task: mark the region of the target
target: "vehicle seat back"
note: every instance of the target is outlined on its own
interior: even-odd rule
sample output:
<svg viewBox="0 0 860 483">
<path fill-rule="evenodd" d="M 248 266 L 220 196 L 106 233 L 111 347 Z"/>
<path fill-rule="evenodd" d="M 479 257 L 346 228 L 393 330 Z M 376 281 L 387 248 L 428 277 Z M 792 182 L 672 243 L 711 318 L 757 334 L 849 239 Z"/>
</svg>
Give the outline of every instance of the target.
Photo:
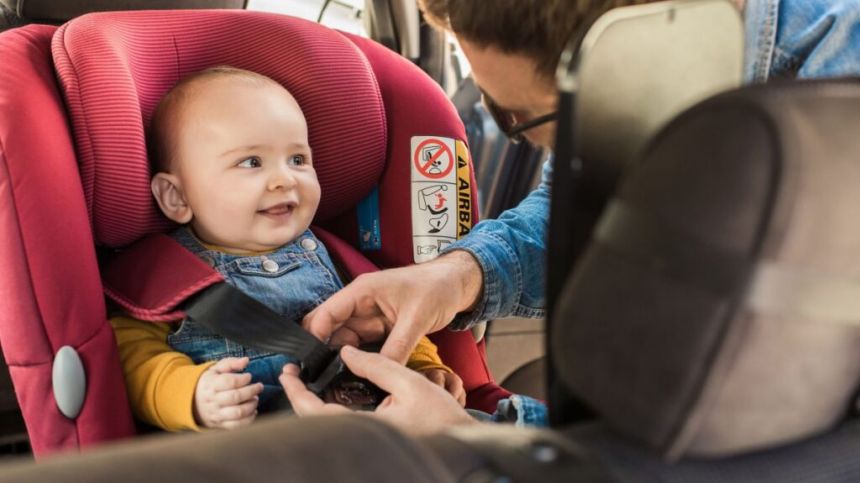
<svg viewBox="0 0 860 483">
<path fill-rule="evenodd" d="M 854 401 L 860 379 L 860 260 L 860 231 L 855 220 L 860 197 L 860 146 L 855 131 L 860 122 L 860 80 L 846 80 L 758 86 L 718 95 L 678 116 L 658 135 L 626 177 L 601 218 L 584 255 L 569 278 L 559 301 L 552 355 L 561 380 L 573 394 L 583 398 L 614 429 L 657 448 L 670 458 L 724 456 L 775 446 L 825 432 L 843 419 Z"/>
<path fill-rule="evenodd" d="M 0 51 L 5 65 L 0 71 L 0 221 L 0 253 L 4 266 L 0 279 L 0 288 L 4 301 L 0 315 L 0 340 L 34 452 L 38 454 L 81 446 L 129 435 L 134 432 L 112 331 L 107 324 L 95 250 L 67 116 L 57 85 L 49 46 L 56 27 L 32 25 L 0 33 Z M 54 354 L 67 345 L 75 348 L 88 372 L 87 391 L 104 397 L 89 398 L 75 420 L 65 418 L 59 411 L 52 392 L 52 367 Z"/>
</svg>

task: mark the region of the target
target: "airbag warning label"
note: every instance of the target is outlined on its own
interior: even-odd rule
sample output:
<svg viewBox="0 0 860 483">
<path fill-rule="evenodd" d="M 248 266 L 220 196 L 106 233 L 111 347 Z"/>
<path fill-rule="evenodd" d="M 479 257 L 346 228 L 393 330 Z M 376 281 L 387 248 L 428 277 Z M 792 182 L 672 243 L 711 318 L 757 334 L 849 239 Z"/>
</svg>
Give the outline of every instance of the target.
<svg viewBox="0 0 860 483">
<path fill-rule="evenodd" d="M 472 226 L 471 176 L 468 150 L 464 142 L 442 137 L 416 136 L 411 139 L 411 184 L 412 226 L 414 257 L 416 263 L 427 261 L 436 257 L 444 248 L 469 232 Z"/>
</svg>

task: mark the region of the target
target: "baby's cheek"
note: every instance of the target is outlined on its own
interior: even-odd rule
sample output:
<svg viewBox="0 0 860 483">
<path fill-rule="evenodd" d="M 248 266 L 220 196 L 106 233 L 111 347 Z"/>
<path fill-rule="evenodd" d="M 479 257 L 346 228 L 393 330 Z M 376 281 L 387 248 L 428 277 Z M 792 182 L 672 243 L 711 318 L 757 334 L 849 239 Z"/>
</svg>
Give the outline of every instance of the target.
<svg viewBox="0 0 860 483">
<path fill-rule="evenodd" d="M 203 214 L 199 218 L 200 222 L 205 224 L 208 231 L 225 241 L 235 238 L 238 235 L 247 231 L 249 222 L 253 217 L 256 212 L 256 206 L 247 206 L 247 204 L 228 196 L 215 196 L 212 202 L 203 210 Z"/>
</svg>

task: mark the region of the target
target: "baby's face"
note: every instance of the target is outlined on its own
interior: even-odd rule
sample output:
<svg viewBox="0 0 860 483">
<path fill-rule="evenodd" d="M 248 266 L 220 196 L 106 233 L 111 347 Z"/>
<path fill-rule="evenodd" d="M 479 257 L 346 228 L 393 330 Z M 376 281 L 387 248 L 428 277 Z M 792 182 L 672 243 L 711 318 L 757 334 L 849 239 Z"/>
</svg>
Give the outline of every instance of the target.
<svg viewBox="0 0 860 483">
<path fill-rule="evenodd" d="M 197 235 L 205 241 L 238 252 L 271 250 L 293 240 L 308 228 L 319 205 L 320 188 L 312 163 L 305 119 L 299 107 L 290 95 L 277 85 L 227 77 L 208 80 L 195 87 L 191 98 L 183 104 L 176 126 L 173 170 L 180 180 L 187 202 L 193 213 L 191 225 Z"/>
</svg>

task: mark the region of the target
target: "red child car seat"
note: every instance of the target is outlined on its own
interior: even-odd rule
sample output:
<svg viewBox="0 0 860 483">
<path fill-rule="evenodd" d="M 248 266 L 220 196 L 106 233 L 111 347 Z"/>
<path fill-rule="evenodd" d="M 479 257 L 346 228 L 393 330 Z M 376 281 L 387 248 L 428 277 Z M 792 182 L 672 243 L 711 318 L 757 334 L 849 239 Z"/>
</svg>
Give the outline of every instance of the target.
<svg viewBox="0 0 860 483">
<path fill-rule="evenodd" d="M 81 447 L 135 434 L 112 332 L 107 320 L 95 247 L 118 248 L 170 227 L 151 200 L 144 128 L 159 98 L 184 75 L 222 63 L 260 72 L 284 84 L 299 102 L 307 118 L 314 161 L 324 195 L 314 223 L 334 235 L 326 240 L 335 257 L 345 259 L 353 274 L 368 268 L 356 251 L 344 247 L 360 247 L 357 205 L 378 187 L 378 210 L 370 209 L 378 234 L 363 255 L 379 268 L 409 265 L 414 259 L 411 203 L 413 151 L 429 137 L 456 146 L 457 155 L 470 166 L 462 123 L 442 90 L 414 65 L 372 41 L 328 29 L 314 23 L 279 15 L 239 11 L 153 11 L 90 14 L 59 27 L 32 25 L 0 33 L 0 46 L 4 67 L 0 72 L 0 253 L 6 268 L 0 275 L 0 338 L 35 454 L 45 454 L 63 448 Z M 470 407 L 492 411 L 498 399 L 509 394 L 495 384 L 486 365 L 483 344 L 476 344 L 470 333 L 443 332 L 433 335 L 444 361 L 463 377 Z M 76 418 L 66 418 L 58 408 L 52 388 L 52 369 L 55 353 L 67 345 L 79 354 L 86 375 L 85 400 Z M 474 178 L 465 170 L 466 192 L 475 200 Z M 464 216 L 476 221 L 475 202 Z M 456 163 L 451 149 L 442 162 Z"/>
</svg>

